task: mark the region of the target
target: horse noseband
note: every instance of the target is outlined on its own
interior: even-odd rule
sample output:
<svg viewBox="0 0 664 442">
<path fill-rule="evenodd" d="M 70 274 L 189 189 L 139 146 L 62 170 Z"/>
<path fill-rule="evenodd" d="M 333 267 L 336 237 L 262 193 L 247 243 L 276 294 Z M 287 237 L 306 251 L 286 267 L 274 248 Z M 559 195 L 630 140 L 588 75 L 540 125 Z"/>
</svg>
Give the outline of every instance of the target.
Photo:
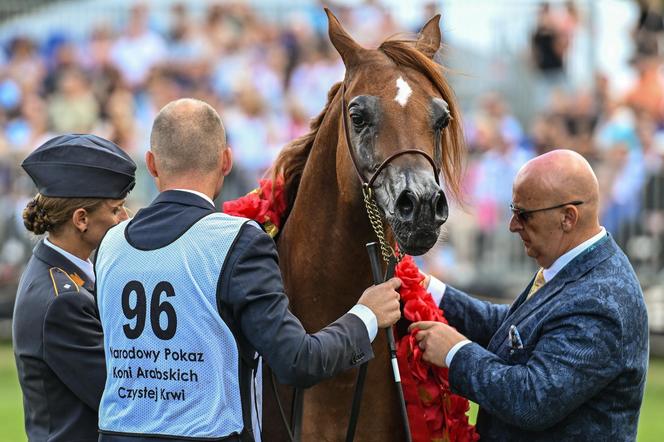
<svg viewBox="0 0 664 442">
<path fill-rule="evenodd" d="M 342 84 L 341 98 L 342 114 L 342 123 L 344 131 L 345 139 L 353 165 L 360 180 L 363 186 L 371 190 L 375 180 L 383 169 L 393 160 L 405 154 L 418 154 L 424 157 L 431 165 L 434 171 L 434 176 L 436 184 L 440 186 L 439 177 L 440 170 L 430 155 L 423 151 L 418 149 L 407 149 L 399 151 L 389 156 L 384 160 L 381 163 L 371 176 L 369 180 L 365 180 L 361 173 L 353 150 L 347 122 L 348 116 L 347 106 L 345 98 L 345 80 Z"/>
</svg>

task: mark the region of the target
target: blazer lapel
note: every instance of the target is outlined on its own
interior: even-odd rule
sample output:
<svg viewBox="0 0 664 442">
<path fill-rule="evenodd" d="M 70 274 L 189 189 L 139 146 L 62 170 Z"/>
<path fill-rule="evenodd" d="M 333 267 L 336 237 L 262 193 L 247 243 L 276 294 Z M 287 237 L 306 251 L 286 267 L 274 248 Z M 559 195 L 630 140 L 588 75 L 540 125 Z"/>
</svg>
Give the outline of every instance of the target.
<svg viewBox="0 0 664 442">
<path fill-rule="evenodd" d="M 532 285 L 535 279 L 535 275 L 533 277 L 522 293 L 513 301 L 508 312 L 508 317 L 514 313 L 525 301 Z"/>
<path fill-rule="evenodd" d="M 517 325 L 554 298 L 561 292 L 565 285 L 578 279 L 584 275 L 597 265 L 611 256 L 617 251 L 617 246 L 609 234 L 604 238 L 600 240 L 571 261 L 552 279 L 539 289 L 530 299 L 526 300 L 527 295 L 535 277 L 513 304 L 505 320 L 498 329 L 489 343 L 488 348 L 492 348 L 497 344 L 501 343 L 508 337 L 508 330 L 511 325 Z"/>
</svg>

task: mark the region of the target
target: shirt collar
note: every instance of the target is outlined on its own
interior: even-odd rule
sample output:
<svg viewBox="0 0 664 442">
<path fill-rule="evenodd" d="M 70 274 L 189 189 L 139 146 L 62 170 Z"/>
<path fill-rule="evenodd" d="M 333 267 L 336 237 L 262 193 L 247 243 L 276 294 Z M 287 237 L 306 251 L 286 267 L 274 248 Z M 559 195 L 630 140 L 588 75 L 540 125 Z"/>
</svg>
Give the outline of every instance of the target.
<svg viewBox="0 0 664 442">
<path fill-rule="evenodd" d="M 196 195 L 204 199 L 209 202 L 212 206 L 216 206 L 215 205 L 212 199 L 207 195 L 201 192 L 189 189 L 171 189 L 173 190 L 191 193 Z"/>
<path fill-rule="evenodd" d="M 554 278 L 566 265 L 588 248 L 603 238 L 607 234 L 605 228 L 602 226 L 600 232 L 559 257 L 551 266 L 543 271 L 545 282 L 547 282 Z"/>
<path fill-rule="evenodd" d="M 93 285 L 95 281 L 95 277 L 93 265 L 90 260 L 84 260 L 72 254 L 50 242 L 47 237 L 43 239 L 44 244 L 61 254 L 84 272 L 86 276 Z"/>
</svg>

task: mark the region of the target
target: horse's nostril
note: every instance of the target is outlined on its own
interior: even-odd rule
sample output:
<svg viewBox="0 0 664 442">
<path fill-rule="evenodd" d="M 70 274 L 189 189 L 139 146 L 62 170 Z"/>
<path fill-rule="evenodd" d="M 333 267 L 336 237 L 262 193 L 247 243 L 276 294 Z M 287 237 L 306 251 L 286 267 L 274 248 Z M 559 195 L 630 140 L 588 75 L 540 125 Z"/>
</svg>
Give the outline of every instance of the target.
<svg viewBox="0 0 664 442">
<path fill-rule="evenodd" d="M 435 201 L 435 216 L 437 220 L 443 223 L 447 220 L 449 212 L 448 204 L 444 193 L 442 190 L 437 193 Z"/>
<path fill-rule="evenodd" d="M 412 219 L 414 215 L 415 208 L 416 202 L 416 197 L 412 191 L 404 190 L 396 201 L 396 208 L 398 213 L 402 219 L 407 220 Z"/>
</svg>

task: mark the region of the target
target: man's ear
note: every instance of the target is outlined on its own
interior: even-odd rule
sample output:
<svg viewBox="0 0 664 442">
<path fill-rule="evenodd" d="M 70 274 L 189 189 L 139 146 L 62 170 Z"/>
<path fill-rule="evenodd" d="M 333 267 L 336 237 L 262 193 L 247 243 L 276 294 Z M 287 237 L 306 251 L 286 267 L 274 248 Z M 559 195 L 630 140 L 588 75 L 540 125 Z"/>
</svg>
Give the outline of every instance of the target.
<svg viewBox="0 0 664 442">
<path fill-rule="evenodd" d="M 148 150 L 145 155 L 146 166 L 149 172 L 154 178 L 158 178 L 158 172 L 156 166 L 156 161 L 154 155 L 152 151 Z"/>
<path fill-rule="evenodd" d="M 88 227 L 88 220 L 89 222 L 87 210 L 83 208 L 78 208 L 73 212 L 72 217 L 72 221 L 76 229 L 81 233 L 87 232 Z"/>
<path fill-rule="evenodd" d="M 221 156 L 222 158 L 222 170 L 223 176 L 227 176 L 231 171 L 233 164 L 233 156 L 232 151 L 230 147 L 226 147 L 223 151 Z"/>
<path fill-rule="evenodd" d="M 576 206 L 569 206 L 564 209 L 561 219 L 561 227 L 564 232 L 569 232 L 573 230 L 577 224 L 579 219 L 579 212 Z"/>
</svg>

